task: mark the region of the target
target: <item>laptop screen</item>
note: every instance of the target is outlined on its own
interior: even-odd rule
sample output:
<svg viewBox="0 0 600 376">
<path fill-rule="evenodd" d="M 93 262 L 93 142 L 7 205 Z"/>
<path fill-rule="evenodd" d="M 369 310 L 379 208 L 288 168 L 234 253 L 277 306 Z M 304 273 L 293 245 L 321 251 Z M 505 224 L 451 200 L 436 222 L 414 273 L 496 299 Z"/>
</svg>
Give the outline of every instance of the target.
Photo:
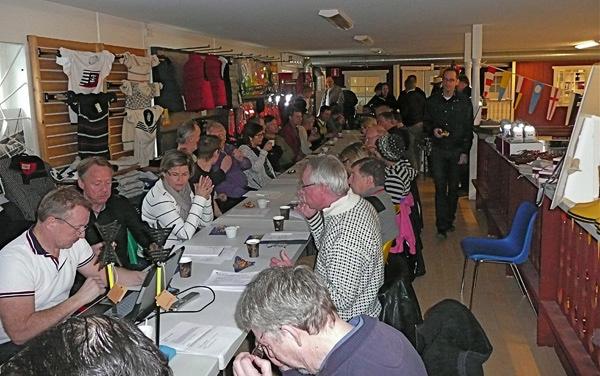
<svg viewBox="0 0 600 376">
<path fill-rule="evenodd" d="M 156 295 L 156 275 L 154 266 L 148 273 L 147 279 L 150 278 L 150 280 L 145 280 L 141 289 L 134 309 L 131 316 L 129 318 L 134 321 L 138 321 L 142 320 L 153 311 L 156 307 L 155 299 Z M 174 275 L 177 269 L 179 262 L 184 250 L 183 246 L 172 253 L 164 264 L 164 272 L 165 288 L 168 286 Z"/>
</svg>

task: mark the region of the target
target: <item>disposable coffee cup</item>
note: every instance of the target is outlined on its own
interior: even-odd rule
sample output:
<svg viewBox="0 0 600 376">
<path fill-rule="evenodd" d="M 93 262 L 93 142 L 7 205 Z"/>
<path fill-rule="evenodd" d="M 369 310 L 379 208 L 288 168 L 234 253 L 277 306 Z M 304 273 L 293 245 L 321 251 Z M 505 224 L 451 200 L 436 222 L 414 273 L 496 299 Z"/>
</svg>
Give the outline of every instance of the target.
<svg viewBox="0 0 600 376">
<path fill-rule="evenodd" d="M 139 325 L 138 327 L 147 338 L 154 339 L 154 330 L 153 326 L 145 324 L 141 324 L 143 325 Z"/>
<path fill-rule="evenodd" d="M 270 200 L 264 199 L 258 199 L 257 202 L 258 206 L 260 209 L 264 209 L 267 208 L 269 201 Z"/>
<path fill-rule="evenodd" d="M 230 239 L 232 239 L 236 237 L 237 236 L 237 232 L 238 226 L 226 226 L 225 229 L 226 237 Z"/>
<path fill-rule="evenodd" d="M 268 143 L 269 143 L 273 146 L 275 146 L 275 140 L 269 140 Z"/>
<path fill-rule="evenodd" d="M 277 231 L 283 231 L 284 225 L 284 220 L 285 220 L 284 216 L 274 216 L 273 218 L 274 230 Z"/>
<path fill-rule="evenodd" d="M 179 264 L 179 273 L 181 278 L 187 278 L 191 277 L 192 269 L 192 259 L 189 257 L 181 257 Z"/>
<path fill-rule="evenodd" d="M 259 257 L 259 248 L 260 240 L 258 239 L 248 239 L 246 242 L 247 247 L 248 251 L 248 254 L 250 258 L 254 258 Z"/>
<path fill-rule="evenodd" d="M 289 220 L 290 216 L 290 211 L 291 207 L 286 205 L 282 206 L 280 206 L 280 215 L 284 217 L 285 220 Z"/>
</svg>

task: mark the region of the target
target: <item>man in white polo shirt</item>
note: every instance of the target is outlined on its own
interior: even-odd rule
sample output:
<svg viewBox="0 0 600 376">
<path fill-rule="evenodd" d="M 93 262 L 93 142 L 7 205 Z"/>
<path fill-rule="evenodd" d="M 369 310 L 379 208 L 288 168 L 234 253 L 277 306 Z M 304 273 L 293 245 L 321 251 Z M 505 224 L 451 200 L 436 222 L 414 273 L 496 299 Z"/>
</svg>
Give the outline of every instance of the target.
<svg viewBox="0 0 600 376">
<path fill-rule="evenodd" d="M 105 279 L 103 270 L 99 271 L 98 266 L 94 265 L 95 255 L 84 237 L 89 218 L 90 203 L 74 188 L 63 188 L 51 191 L 41 200 L 37 213 L 37 223 L 6 246 L 0 252 L 0 363 L 4 362 L 18 351 L 23 344 L 71 315 L 80 307 L 92 301 L 105 291 Z M 119 269 L 117 273 L 118 283 L 125 285 L 140 285 L 143 279 L 143 273 Z M 77 270 L 87 278 L 77 293 L 69 298 L 69 294 Z"/>
</svg>

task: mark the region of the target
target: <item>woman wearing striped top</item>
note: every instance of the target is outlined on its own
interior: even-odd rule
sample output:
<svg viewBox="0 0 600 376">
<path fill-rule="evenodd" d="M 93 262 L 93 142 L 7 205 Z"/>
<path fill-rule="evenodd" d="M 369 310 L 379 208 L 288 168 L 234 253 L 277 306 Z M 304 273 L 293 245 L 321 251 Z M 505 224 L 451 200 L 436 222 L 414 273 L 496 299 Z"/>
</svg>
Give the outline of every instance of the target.
<svg viewBox="0 0 600 376">
<path fill-rule="evenodd" d="M 387 165 L 385 172 L 385 190 L 391 196 L 393 204 L 398 204 L 411 192 L 411 184 L 418 174 L 418 171 L 412 167 L 406 156 L 406 144 L 403 137 L 398 134 L 388 134 L 383 136 L 376 141 L 377 151 L 381 156 Z"/>
<path fill-rule="evenodd" d="M 213 219 L 213 212 L 211 202 L 211 196 L 213 185 L 210 177 L 200 177 L 198 183 L 194 184 L 193 192 L 188 182 L 192 168 L 192 161 L 184 152 L 173 150 L 166 153 L 161 162 L 161 178 L 147 194 L 142 202 L 142 220 L 146 221 L 153 228 L 167 228 L 174 227 L 164 247 L 169 247 L 191 238 L 199 228 L 207 226 Z"/>
</svg>

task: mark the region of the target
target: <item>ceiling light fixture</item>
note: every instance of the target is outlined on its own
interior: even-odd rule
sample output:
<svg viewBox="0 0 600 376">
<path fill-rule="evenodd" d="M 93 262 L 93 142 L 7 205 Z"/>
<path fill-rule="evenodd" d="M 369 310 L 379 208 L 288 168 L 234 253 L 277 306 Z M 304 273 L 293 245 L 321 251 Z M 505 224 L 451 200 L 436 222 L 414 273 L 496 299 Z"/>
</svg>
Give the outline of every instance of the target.
<svg viewBox="0 0 600 376">
<path fill-rule="evenodd" d="M 350 30 L 353 26 L 353 22 L 346 14 L 341 11 L 337 9 L 327 9 L 325 10 L 319 10 L 318 15 L 324 18 L 329 22 L 339 29 L 344 30 Z"/>
<path fill-rule="evenodd" d="M 362 44 L 365 45 L 372 45 L 374 44 L 374 40 L 368 35 L 354 35 L 353 39 L 357 42 Z"/>
<path fill-rule="evenodd" d="M 586 40 L 588 41 L 581 42 L 575 45 L 574 47 L 577 49 L 584 49 L 598 46 L 600 45 L 597 41 L 593 40 Z"/>
</svg>

